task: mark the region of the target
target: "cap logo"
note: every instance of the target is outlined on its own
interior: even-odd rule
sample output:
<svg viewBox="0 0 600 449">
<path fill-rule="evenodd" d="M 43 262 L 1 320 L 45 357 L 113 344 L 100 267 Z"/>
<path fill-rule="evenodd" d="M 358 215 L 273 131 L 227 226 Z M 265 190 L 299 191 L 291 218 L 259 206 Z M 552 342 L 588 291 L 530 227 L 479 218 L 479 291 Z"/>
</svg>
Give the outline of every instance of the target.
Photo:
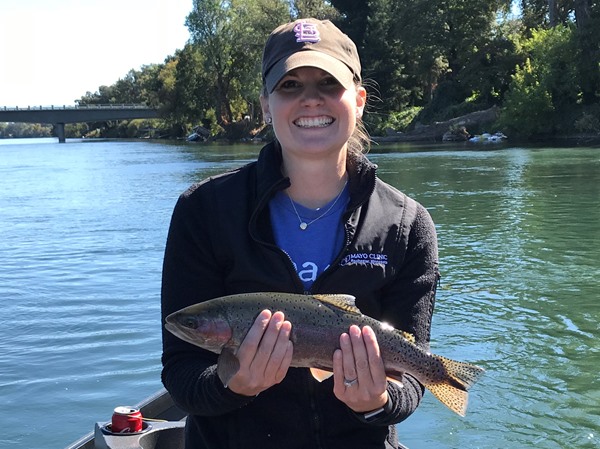
<svg viewBox="0 0 600 449">
<path fill-rule="evenodd" d="M 301 43 L 308 42 L 312 43 L 316 43 L 320 41 L 320 35 L 318 30 L 315 24 L 307 22 L 300 22 L 294 26 L 294 30 L 296 38 L 296 42 Z"/>
</svg>

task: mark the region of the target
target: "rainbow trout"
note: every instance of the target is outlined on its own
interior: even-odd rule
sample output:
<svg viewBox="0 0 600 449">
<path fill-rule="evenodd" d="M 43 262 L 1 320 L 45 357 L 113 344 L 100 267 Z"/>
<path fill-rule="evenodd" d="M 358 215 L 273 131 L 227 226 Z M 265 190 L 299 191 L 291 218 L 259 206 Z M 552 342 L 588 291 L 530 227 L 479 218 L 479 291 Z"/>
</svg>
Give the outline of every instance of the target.
<svg viewBox="0 0 600 449">
<path fill-rule="evenodd" d="M 322 380 L 321 371 L 332 371 L 333 352 L 339 347 L 339 336 L 348 330 L 351 325 L 370 326 L 376 334 L 387 376 L 400 383 L 404 372 L 413 376 L 444 404 L 459 415 L 465 416 L 468 399 L 468 390 L 485 370 L 480 367 L 466 363 L 452 360 L 431 353 L 417 346 L 412 335 L 395 329 L 389 325 L 362 314 L 355 304 L 353 295 L 306 295 L 282 293 L 249 293 L 220 297 L 187 307 L 166 317 L 166 329 L 183 340 L 218 354 L 218 368 L 221 379 L 230 379 L 240 366 L 234 355 L 258 314 L 263 310 L 282 311 L 292 326 L 290 339 L 293 343 L 293 354 L 292 367 L 310 368 L 315 378 Z"/>
</svg>

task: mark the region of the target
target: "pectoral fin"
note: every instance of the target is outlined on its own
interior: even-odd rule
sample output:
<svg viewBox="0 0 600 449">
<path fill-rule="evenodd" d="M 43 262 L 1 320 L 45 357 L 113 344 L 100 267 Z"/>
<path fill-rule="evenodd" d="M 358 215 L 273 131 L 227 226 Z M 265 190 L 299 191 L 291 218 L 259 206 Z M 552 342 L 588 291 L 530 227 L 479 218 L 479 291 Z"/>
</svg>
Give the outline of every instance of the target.
<svg viewBox="0 0 600 449">
<path fill-rule="evenodd" d="M 217 363 L 217 373 L 219 378 L 223 384 L 226 389 L 229 383 L 229 382 L 234 375 L 238 372 L 239 368 L 239 361 L 231 348 L 224 348 L 219 357 Z"/>
</svg>

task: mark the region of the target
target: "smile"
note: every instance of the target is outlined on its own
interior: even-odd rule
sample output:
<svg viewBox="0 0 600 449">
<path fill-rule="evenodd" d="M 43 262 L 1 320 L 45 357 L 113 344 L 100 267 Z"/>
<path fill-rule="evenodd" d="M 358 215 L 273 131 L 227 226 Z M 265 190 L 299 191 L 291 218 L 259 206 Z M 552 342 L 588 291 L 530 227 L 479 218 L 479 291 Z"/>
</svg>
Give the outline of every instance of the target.
<svg viewBox="0 0 600 449">
<path fill-rule="evenodd" d="M 295 125 L 302 128 L 320 128 L 328 126 L 335 121 L 332 117 L 324 116 L 317 117 L 301 117 L 294 121 Z"/>
</svg>

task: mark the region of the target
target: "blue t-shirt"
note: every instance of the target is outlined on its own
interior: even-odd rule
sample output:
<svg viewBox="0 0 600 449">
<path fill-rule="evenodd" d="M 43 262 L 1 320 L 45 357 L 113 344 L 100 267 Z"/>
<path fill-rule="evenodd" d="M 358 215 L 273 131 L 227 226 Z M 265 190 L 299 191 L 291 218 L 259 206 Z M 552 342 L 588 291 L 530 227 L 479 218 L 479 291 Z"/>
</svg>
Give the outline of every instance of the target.
<svg viewBox="0 0 600 449">
<path fill-rule="evenodd" d="M 289 255 L 304 286 L 305 290 L 309 291 L 313 283 L 320 274 L 325 271 L 341 250 L 344 242 L 344 227 L 342 221 L 342 216 L 349 199 L 349 195 L 347 185 L 341 193 L 339 198 L 335 198 L 321 208 L 313 209 L 307 208 L 297 203 L 292 206 L 292 200 L 283 192 L 278 192 L 269 203 L 271 220 L 276 243 L 285 252 Z M 308 225 L 303 231 L 300 227 L 299 215 L 302 221 Z"/>
</svg>

